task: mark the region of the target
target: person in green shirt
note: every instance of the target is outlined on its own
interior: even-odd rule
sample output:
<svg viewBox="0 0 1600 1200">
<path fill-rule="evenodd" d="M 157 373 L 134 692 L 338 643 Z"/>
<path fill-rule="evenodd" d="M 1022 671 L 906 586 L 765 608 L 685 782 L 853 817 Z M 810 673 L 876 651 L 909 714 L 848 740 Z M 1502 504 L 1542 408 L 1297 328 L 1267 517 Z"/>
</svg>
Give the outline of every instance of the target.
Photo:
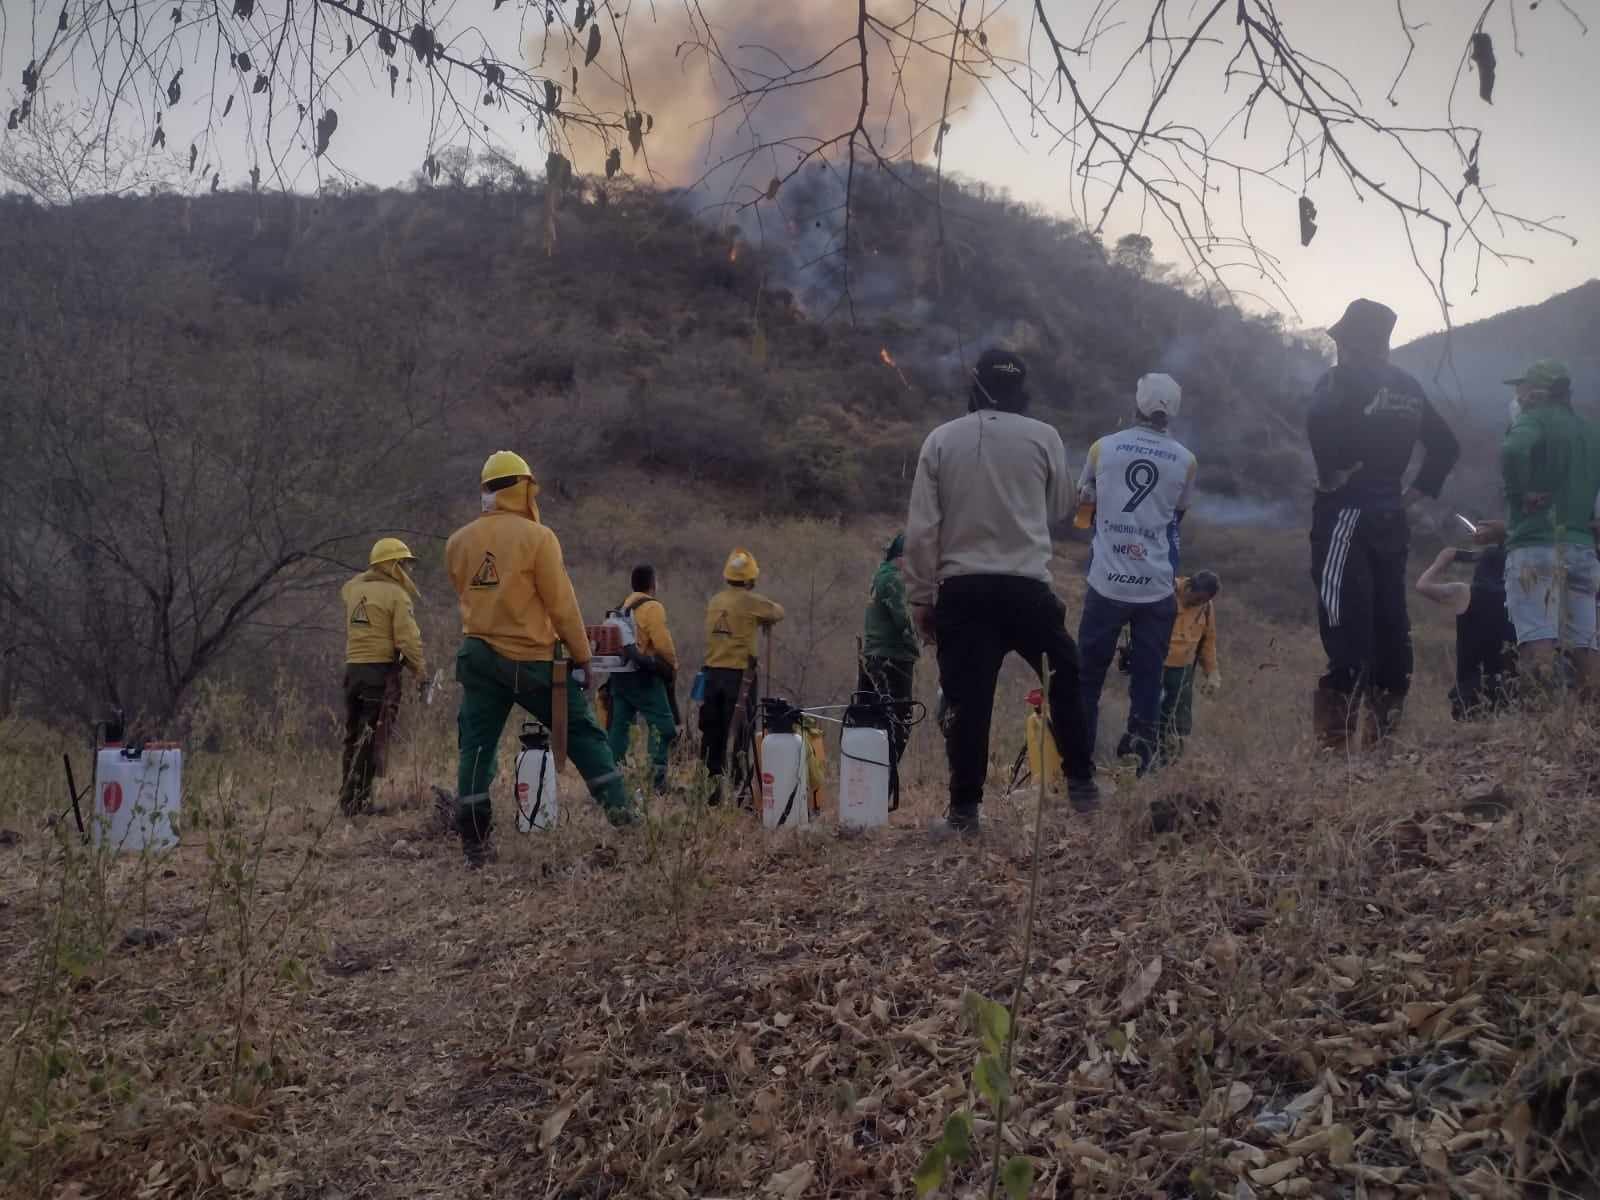
<svg viewBox="0 0 1600 1200">
<path fill-rule="evenodd" d="M 1600 579 L 1592 522 L 1600 486 L 1600 429 L 1571 408 L 1571 375 L 1562 363 L 1542 359 L 1508 384 L 1516 388 L 1515 418 L 1501 445 L 1501 461 L 1505 500 L 1506 602 L 1517 636 L 1519 660 L 1526 674 L 1550 681 L 1559 651 L 1570 655 L 1580 688 L 1588 689 L 1595 681 L 1596 594 Z"/>
<path fill-rule="evenodd" d="M 910 704 L 913 695 L 914 669 L 920 654 L 920 644 L 910 614 L 900 563 L 904 553 L 904 532 L 894 535 L 871 582 L 865 616 L 863 644 L 857 686 L 858 693 L 874 693 L 892 704 L 889 730 L 891 769 L 891 806 L 898 805 L 899 781 L 898 768 L 908 741 Z"/>
</svg>

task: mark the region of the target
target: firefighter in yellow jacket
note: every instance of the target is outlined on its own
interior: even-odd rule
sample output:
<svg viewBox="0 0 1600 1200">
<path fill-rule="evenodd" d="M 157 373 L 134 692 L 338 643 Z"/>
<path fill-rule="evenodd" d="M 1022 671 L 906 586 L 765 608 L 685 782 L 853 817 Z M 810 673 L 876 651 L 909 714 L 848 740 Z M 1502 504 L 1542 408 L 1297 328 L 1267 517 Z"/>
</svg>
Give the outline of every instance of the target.
<svg viewBox="0 0 1600 1200">
<path fill-rule="evenodd" d="M 613 756 L 620 765 L 626 758 L 635 716 L 642 716 L 647 724 L 656 791 L 666 790 L 670 747 L 677 735 L 675 680 L 678 663 L 677 652 L 668 627 L 665 607 L 656 596 L 658 584 L 656 568 L 646 563 L 633 568 L 630 584 L 631 592 L 619 610 L 634 621 L 635 643 L 628 654 L 634 670 L 613 675 L 608 682 L 611 706 L 608 739 Z"/>
<path fill-rule="evenodd" d="M 1175 590 L 1179 608 L 1171 636 L 1164 672 L 1161 708 L 1161 758 L 1169 764 L 1181 756 L 1185 739 L 1191 734 L 1193 725 L 1193 696 L 1196 684 L 1196 667 L 1202 672 L 1200 687 L 1203 693 L 1212 694 L 1220 689 L 1222 680 L 1218 665 L 1215 602 L 1220 592 L 1220 580 L 1214 572 L 1200 570 L 1193 577 L 1177 579 Z"/>
<path fill-rule="evenodd" d="M 347 639 L 344 691 L 346 722 L 340 795 L 340 809 L 348 816 L 358 815 L 370 806 L 374 778 L 384 775 L 386 746 L 400 703 L 402 666 L 422 677 L 425 669 L 422 639 L 412 608 L 418 592 L 405 567 L 415 559 L 404 542 L 388 536 L 377 541 L 369 554 L 369 569 L 348 581 L 342 589 Z"/>
<path fill-rule="evenodd" d="M 554 662 L 558 640 L 570 656 L 573 671 L 565 686 L 568 733 L 566 752 L 613 824 L 627 824 L 633 819 L 621 776 L 589 704 L 591 647 L 556 534 L 541 523 L 536 498 L 539 488 L 526 461 L 511 451 L 497 451 L 488 458 L 481 473 L 483 515 L 451 535 L 444 552 L 449 573 L 459 597 L 464 639 L 456 657 L 456 678 L 464 690 L 458 717 L 459 751 L 457 823 L 469 867 L 485 861 L 492 824 L 490 785 L 496 772 L 496 749 L 511 708 L 517 704 L 553 730 Z"/>
<path fill-rule="evenodd" d="M 747 730 L 753 726 L 757 686 L 757 637 L 761 630 L 784 620 L 784 607 L 754 591 L 760 567 L 748 550 L 735 549 L 724 566 L 724 580 L 727 586 L 712 598 L 706 612 L 706 652 L 700 725 L 702 734 L 702 756 L 707 771 L 719 784 L 714 800 L 720 799 L 720 779 L 724 772 L 729 732 L 743 696 Z"/>
</svg>

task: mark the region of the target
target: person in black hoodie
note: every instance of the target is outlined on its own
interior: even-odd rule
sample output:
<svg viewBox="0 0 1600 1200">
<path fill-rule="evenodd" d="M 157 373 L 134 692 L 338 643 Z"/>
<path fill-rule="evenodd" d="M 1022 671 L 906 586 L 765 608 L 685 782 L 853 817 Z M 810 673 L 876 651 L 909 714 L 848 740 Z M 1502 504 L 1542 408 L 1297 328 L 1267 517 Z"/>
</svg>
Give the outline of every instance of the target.
<svg viewBox="0 0 1600 1200">
<path fill-rule="evenodd" d="M 1363 704 L 1370 708 L 1376 739 L 1392 734 L 1402 714 L 1413 665 L 1405 573 L 1410 539 L 1408 507 L 1423 496 L 1436 497 L 1459 456 L 1459 443 L 1415 379 L 1389 363 L 1389 342 L 1397 317 L 1389 307 L 1358 298 L 1329 332 L 1338 349 L 1337 364 L 1317 382 L 1306 424 L 1317 475 L 1311 535 L 1313 581 L 1318 591 L 1319 628 L 1328 663 L 1315 692 L 1313 710 L 1318 741 L 1326 749 L 1345 750 L 1358 728 Z M 1425 453 L 1414 479 L 1405 480 L 1414 447 L 1420 443 Z"/>
</svg>

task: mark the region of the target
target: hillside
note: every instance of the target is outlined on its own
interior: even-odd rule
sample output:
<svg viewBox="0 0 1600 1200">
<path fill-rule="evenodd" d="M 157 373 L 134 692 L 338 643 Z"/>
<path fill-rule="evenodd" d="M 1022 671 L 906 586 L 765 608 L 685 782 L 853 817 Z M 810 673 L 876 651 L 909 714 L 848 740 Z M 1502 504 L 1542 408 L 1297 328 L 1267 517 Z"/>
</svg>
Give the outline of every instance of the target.
<svg viewBox="0 0 1600 1200">
<path fill-rule="evenodd" d="M 1453 393 L 1456 377 L 1468 411 L 1475 417 L 1502 421 L 1509 394 L 1502 381 L 1515 375 L 1536 358 L 1555 358 L 1566 362 L 1573 374 L 1575 396 L 1580 404 L 1600 404 L 1600 278 L 1535 305 L 1513 309 L 1455 329 L 1448 336 L 1442 332 L 1420 338 L 1395 351 L 1395 361 L 1425 379 L 1437 377 L 1443 390 Z"/>
<path fill-rule="evenodd" d="M 619 181 L 576 180 L 551 200 L 542 181 L 509 190 L 465 187 L 305 199 L 231 194 L 96 201 L 50 212 L 9 200 L 0 235 L 9 284 L 0 306 L 0 383 L 25 388 L 36 382 L 16 360 L 46 357 L 62 345 L 108 351 L 126 376 L 121 337 L 136 337 L 142 366 L 187 388 L 238 387 L 242 367 L 277 384 L 337 393 L 408 388 L 422 399 L 445 395 L 461 434 L 502 426 L 503 415 L 571 414 L 560 459 L 542 464 L 551 477 L 618 461 L 725 485 L 760 509 L 838 512 L 897 509 L 905 497 L 904 466 L 929 426 L 964 403 L 963 369 L 987 343 L 1004 342 L 1029 356 L 1040 410 L 1079 445 L 1122 417 L 1139 373 L 1168 369 L 1187 387 L 1190 435 L 1204 445 L 1222 422 L 1261 409 L 1243 436 L 1211 447 L 1204 486 L 1220 494 L 1271 494 L 1293 474 L 1281 459 L 1295 396 L 1316 368 L 1315 354 L 1288 343 L 1271 323 L 1246 319 L 1160 282 L 1148 256 L 1111 254 L 1074 224 L 1048 218 L 982 186 L 945 188 L 943 252 L 930 178 L 913 170 L 905 183 L 869 177 L 855 202 L 848 278 L 842 256 L 843 214 L 830 179 L 797 181 L 772 204 L 723 226 L 698 197 L 650 192 Z M 447 448 L 478 453 L 480 441 L 450 438 Z"/>
<path fill-rule="evenodd" d="M 1178 375 L 1188 400 L 1178 432 L 1201 452 L 1203 496 L 1252 516 L 1304 486 L 1297 398 L 1321 361 L 1266 320 L 1248 319 L 1170 286 L 1138 243 L 1108 251 L 1074 224 L 1050 219 L 980 185 L 946 187 L 942 223 L 925 173 L 866 179 L 851 210 L 846 270 L 844 214 L 829 177 L 797 181 L 763 208 L 712 217 L 702 198 L 595 179 L 298 197 L 230 193 L 93 200 L 50 211 L 12 197 L 0 201 L 0 394 L 18 398 L 0 416 L 8 467 L 0 491 L 0 625 L 18 630 L 0 664 L 0 712 L 46 697 L 85 716 L 108 705 L 169 715 L 239 642 L 302 641 L 306 606 L 359 561 L 377 532 L 407 532 L 424 556 L 461 519 L 486 450 L 515 445 L 535 464 L 575 567 L 592 568 L 599 544 L 622 544 L 680 570 L 727 553 L 720 544 L 667 558 L 669 530 L 766 516 L 894 519 L 903 512 L 918 447 L 930 427 L 965 408 L 964 371 L 984 345 L 1002 341 L 1029 357 L 1037 414 L 1059 425 L 1076 460 L 1091 439 L 1126 420 L 1136 377 L 1158 368 Z M 660 511 L 668 494 L 693 498 L 677 520 Z M 607 522 L 638 534 L 623 543 Z"/>
</svg>

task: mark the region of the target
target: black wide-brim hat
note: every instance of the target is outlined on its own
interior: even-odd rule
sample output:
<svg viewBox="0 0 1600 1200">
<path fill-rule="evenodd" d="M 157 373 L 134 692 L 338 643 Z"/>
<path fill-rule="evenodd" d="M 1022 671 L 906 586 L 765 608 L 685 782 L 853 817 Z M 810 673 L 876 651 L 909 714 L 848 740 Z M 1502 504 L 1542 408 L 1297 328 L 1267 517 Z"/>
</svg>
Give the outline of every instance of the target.
<svg viewBox="0 0 1600 1200">
<path fill-rule="evenodd" d="M 1398 315 L 1384 304 L 1364 298 L 1352 301 L 1339 321 L 1328 329 L 1329 336 L 1338 344 L 1375 345 L 1388 346 Z"/>
</svg>

